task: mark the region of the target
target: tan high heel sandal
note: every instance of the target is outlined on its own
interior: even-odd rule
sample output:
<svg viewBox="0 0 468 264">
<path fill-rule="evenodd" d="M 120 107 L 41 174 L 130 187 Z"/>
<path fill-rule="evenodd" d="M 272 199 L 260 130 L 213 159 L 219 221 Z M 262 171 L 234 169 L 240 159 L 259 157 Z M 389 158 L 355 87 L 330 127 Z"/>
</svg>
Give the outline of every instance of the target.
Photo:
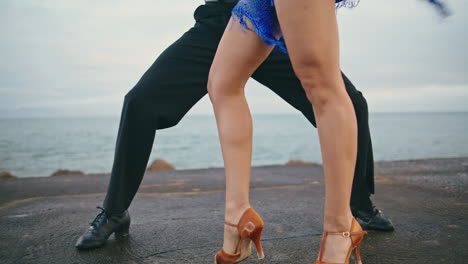
<svg viewBox="0 0 468 264">
<path fill-rule="evenodd" d="M 349 264 L 349 259 L 353 250 L 355 249 L 355 254 L 358 264 L 362 264 L 360 253 L 360 245 L 364 237 L 367 232 L 363 230 L 359 224 L 353 216 L 350 232 L 324 232 L 323 235 L 318 261 L 317 259 L 313 264 L 337 264 L 339 263 L 334 263 L 322 262 L 322 258 L 325 248 L 324 244 L 328 235 L 340 235 L 344 237 L 349 237 L 351 240 L 351 246 L 348 251 L 345 264 Z"/>
<path fill-rule="evenodd" d="M 230 264 L 237 263 L 247 258 L 251 255 L 251 245 L 253 240 L 257 251 L 258 259 L 264 259 L 264 254 L 260 240 L 261 238 L 261 233 L 263 229 L 264 223 L 260 216 L 256 212 L 253 208 L 248 208 L 244 212 L 237 225 L 227 222 L 224 224 L 237 228 L 240 236 L 240 239 L 236 249 L 235 254 L 231 254 L 227 253 L 222 249 L 215 255 L 214 260 L 214 264 Z"/>
</svg>

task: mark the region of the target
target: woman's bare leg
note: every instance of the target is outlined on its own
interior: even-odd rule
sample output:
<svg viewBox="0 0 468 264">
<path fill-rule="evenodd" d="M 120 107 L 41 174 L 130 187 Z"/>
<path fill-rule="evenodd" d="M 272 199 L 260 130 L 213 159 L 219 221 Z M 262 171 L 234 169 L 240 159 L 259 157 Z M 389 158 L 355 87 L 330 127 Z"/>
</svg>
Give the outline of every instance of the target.
<svg viewBox="0 0 468 264">
<path fill-rule="evenodd" d="M 335 12 L 335 0 L 275 0 L 278 17 L 294 70 L 300 80 L 313 107 L 316 119 L 321 147 L 325 178 L 325 197 L 324 230 L 341 232 L 350 230 L 352 215 L 350 209 L 350 197 L 357 152 L 357 124 L 352 103 L 346 92 L 343 80 L 340 73 L 338 29 Z M 334 263 L 342 263 L 350 245 L 350 239 L 339 236 L 328 236 L 323 261 Z"/>
<path fill-rule="evenodd" d="M 270 53 L 272 48 L 266 46 L 255 32 L 241 29 L 238 22 L 231 19 L 221 40 L 210 71 L 208 83 L 208 92 L 214 109 L 223 155 L 226 179 L 225 221 L 237 224 L 245 209 L 250 208 L 249 197 L 249 190 L 252 149 L 252 120 L 244 92 L 244 86 L 251 75 Z M 223 249 L 228 253 L 234 253 L 239 239 L 239 235 L 236 228 L 225 225 Z"/>
</svg>

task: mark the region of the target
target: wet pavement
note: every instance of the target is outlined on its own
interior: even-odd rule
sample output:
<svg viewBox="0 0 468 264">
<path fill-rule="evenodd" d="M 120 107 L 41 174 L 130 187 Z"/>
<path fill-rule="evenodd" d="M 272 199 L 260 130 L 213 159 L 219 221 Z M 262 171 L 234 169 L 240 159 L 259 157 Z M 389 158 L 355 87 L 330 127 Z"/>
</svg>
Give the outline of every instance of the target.
<svg viewBox="0 0 468 264">
<path fill-rule="evenodd" d="M 77 238 L 83 233 L 99 211 L 94 208 L 102 203 L 109 178 L 109 174 L 36 178 L 0 179 L 0 263 L 128 263 L 212 263 L 214 254 L 219 250 L 222 243 L 224 192 L 224 178 L 222 169 L 147 172 L 138 194 L 129 210 L 132 218 L 129 238 L 117 240 L 112 236 L 103 248 L 89 251 L 78 251 L 74 247 Z M 394 223 L 396 230 L 392 232 L 371 232 L 366 236 L 361 248 L 364 264 L 409 263 L 468 263 L 468 158 L 455 158 L 408 161 L 382 162 L 376 163 L 376 195 L 372 198 L 376 204 Z M 323 182 L 321 166 L 265 166 L 253 168 L 251 195 L 252 205 L 264 219 L 265 225 L 262 240 L 266 255 L 265 260 L 257 260 L 254 255 L 243 263 L 313 263 L 320 245 L 323 196 Z"/>
</svg>

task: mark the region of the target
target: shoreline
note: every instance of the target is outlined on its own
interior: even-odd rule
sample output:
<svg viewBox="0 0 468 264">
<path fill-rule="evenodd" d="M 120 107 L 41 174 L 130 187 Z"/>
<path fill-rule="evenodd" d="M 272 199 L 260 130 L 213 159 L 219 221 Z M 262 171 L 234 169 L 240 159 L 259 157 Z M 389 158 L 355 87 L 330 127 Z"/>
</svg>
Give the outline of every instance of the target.
<svg viewBox="0 0 468 264">
<path fill-rule="evenodd" d="M 87 176 L 98 176 L 109 175 L 111 172 L 90 172 L 88 173 L 82 170 L 78 169 L 72 169 L 60 168 L 53 173 L 49 175 L 43 176 L 28 176 L 24 177 L 18 176 L 8 171 L 0 171 L 0 180 L 24 179 L 33 178 L 47 178 L 51 177 L 72 176 L 76 177 Z M 412 159 L 390 160 L 382 160 L 373 162 L 376 168 L 380 164 L 400 162 L 438 161 L 458 159 L 468 159 L 468 156 L 462 156 L 458 157 L 436 157 L 432 158 Z M 272 164 L 264 165 L 252 166 L 252 168 L 272 167 L 281 166 L 322 166 L 322 164 L 314 162 L 299 160 L 290 160 L 283 164 Z M 184 171 L 196 171 L 210 169 L 221 169 L 224 167 L 208 167 L 204 168 L 189 168 L 179 169 L 175 168 L 169 170 Z M 152 162 L 153 163 L 159 160 L 161 160 L 171 166 L 173 166 L 167 162 L 163 159 L 157 159 Z M 14 177 L 7 176 L 3 178 L 3 173 L 12 175 Z M 162 171 L 166 169 L 154 169 L 151 171 Z M 150 164 L 147 169 L 148 171 L 152 164 Z M 53 175 L 59 172 L 59 175 Z M 296 164 L 289 164 L 291 163 L 298 163 Z"/>
<path fill-rule="evenodd" d="M 38 119 L 66 119 L 71 118 L 82 119 L 105 118 L 120 118 L 120 115 L 82 115 L 84 116 L 76 115 L 70 115 L 68 116 L 0 116 L 0 121 L 4 120 L 23 119 L 31 119 L 29 120 Z M 417 114 L 468 114 L 468 111 L 464 111 L 409 111 L 395 112 L 387 111 L 369 112 L 370 116 L 375 114 L 380 115 L 395 115 Z M 281 115 L 297 115 L 298 113 L 293 110 L 290 112 L 268 113 L 255 113 L 251 115 L 253 116 Z M 213 113 L 194 113 L 192 114 L 188 114 L 187 117 L 199 117 L 197 116 L 206 117 L 213 117 L 214 119 Z"/>
</svg>

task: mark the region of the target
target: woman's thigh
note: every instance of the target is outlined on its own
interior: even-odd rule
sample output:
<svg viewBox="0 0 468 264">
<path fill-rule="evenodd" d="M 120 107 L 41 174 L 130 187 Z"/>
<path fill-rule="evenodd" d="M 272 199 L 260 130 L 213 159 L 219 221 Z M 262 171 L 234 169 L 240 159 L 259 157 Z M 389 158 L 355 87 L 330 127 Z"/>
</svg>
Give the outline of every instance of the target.
<svg viewBox="0 0 468 264">
<path fill-rule="evenodd" d="M 335 10 L 335 0 L 275 0 L 276 10 L 281 29 L 284 36 L 288 51 L 294 70 L 300 79 L 305 76 L 307 77 L 322 78 L 327 76 L 306 76 L 309 74 L 323 74 L 329 76 L 339 76 L 340 72 L 339 61 L 339 48 L 338 29 Z M 321 71 L 310 72 L 312 69 Z"/>
<path fill-rule="evenodd" d="M 266 46 L 259 36 L 255 33 L 249 30 L 242 28 L 237 20 L 231 18 L 218 47 L 209 75 L 209 89 L 215 89 L 224 92 L 236 92 L 243 87 L 249 78 L 257 68 L 268 56 L 272 52 L 273 47 Z"/>
</svg>

